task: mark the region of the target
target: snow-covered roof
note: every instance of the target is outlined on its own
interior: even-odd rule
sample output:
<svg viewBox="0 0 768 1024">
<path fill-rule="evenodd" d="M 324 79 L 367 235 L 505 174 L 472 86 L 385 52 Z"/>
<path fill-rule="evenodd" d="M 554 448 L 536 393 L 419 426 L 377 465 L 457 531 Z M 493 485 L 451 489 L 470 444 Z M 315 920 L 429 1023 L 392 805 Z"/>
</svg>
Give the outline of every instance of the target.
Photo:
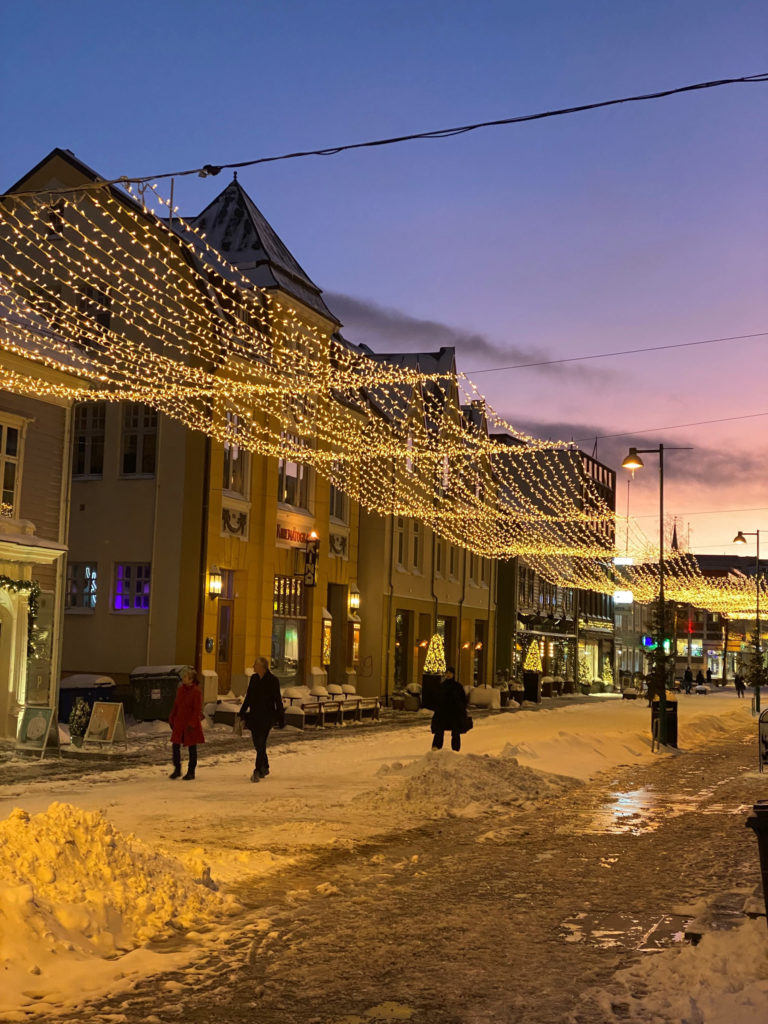
<svg viewBox="0 0 768 1024">
<path fill-rule="evenodd" d="M 190 224 L 205 234 L 207 243 L 221 254 L 258 287 L 280 289 L 332 322 L 340 323 L 323 301 L 321 290 L 309 277 L 293 256 L 236 178 L 196 217 L 189 219 Z"/>
</svg>

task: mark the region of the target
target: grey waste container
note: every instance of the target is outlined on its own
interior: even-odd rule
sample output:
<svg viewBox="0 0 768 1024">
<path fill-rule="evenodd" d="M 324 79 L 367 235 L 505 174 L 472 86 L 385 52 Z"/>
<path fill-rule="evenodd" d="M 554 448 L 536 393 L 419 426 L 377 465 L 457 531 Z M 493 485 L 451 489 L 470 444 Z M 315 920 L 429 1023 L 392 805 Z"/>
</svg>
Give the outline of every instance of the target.
<svg viewBox="0 0 768 1024">
<path fill-rule="evenodd" d="M 134 669 L 130 674 L 130 684 L 133 697 L 133 715 L 139 721 L 167 720 L 172 709 L 177 689 L 181 679 L 181 673 L 187 666 L 180 665 L 176 666 L 145 666 Z"/>
</svg>

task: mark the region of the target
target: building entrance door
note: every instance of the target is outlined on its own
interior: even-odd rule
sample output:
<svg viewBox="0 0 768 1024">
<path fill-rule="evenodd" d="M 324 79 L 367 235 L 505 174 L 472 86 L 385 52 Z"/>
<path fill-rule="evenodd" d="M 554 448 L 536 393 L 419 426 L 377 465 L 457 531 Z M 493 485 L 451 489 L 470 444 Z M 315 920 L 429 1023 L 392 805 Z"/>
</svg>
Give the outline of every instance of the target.
<svg viewBox="0 0 768 1024">
<path fill-rule="evenodd" d="M 218 677 L 218 687 L 220 695 L 228 693 L 231 687 L 232 661 L 232 637 L 234 600 L 219 599 L 218 610 L 218 619 L 216 657 L 216 669 Z"/>
</svg>

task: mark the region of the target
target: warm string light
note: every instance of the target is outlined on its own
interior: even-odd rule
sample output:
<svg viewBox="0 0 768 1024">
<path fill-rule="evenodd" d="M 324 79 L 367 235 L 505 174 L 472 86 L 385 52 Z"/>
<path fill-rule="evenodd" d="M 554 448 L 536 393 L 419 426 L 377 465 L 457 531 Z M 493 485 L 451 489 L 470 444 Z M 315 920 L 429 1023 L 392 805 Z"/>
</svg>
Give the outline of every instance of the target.
<svg viewBox="0 0 768 1024">
<path fill-rule="evenodd" d="M 443 539 L 491 559 L 521 555 L 548 582 L 611 593 L 615 585 L 605 567 L 614 553 L 615 516 L 582 466 L 580 452 L 567 442 L 544 442 L 517 431 L 486 405 L 473 383 L 450 367 L 405 364 L 370 353 L 302 320 L 292 308 L 250 282 L 207 243 L 201 231 L 175 216 L 173 232 L 161 217 L 112 189 L 54 198 L 5 197 L 0 210 L 0 347 L 24 360 L 66 373 L 72 385 L 44 380 L 33 370 L 0 368 L 0 381 L 5 390 L 77 400 L 142 402 L 223 443 L 235 440 L 246 451 L 308 464 L 369 511 L 417 518 Z M 735 580 L 705 581 L 693 559 L 669 562 L 668 596 L 718 610 L 746 607 L 748 587 Z M 638 565 L 629 575 L 637 600 L 652 600 L 658 587 L 652 548 L 638 530 L 632 532 Z"/>
</svg>

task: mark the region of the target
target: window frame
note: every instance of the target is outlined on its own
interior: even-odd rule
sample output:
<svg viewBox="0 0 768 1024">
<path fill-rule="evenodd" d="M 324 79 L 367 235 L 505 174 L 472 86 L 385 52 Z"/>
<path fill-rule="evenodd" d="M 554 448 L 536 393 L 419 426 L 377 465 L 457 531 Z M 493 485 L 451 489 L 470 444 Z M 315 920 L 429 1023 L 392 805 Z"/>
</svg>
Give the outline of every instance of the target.
<svg viewBox="0 0 768 1024">
<path fill-rule="evenodd" d="M 225 495 L 246 501 L 250 501 L 251 471 L 251 463 L 250 452 L 244 449 L 237 440 L 242 434 L 241 426 L 243 420 L 236 414 L 227 411 L 226 417 L 227 421 L 226 432 L 229 438 L 223 442 L 222 489 Z M 242 489 L 233 486 L 234 480 L 233 463 L 242 460 Z"/>
<path fill-rule="evenodd" d="M 18 519 L 20 510 L 23 461 L 26 427 L 26 419 L 4 412 L 0 412 L 0 519 Z M 14 467 L 10 514 L 4 512 L 5 477 L 7 465 Z M 6 452 L 9 429 L 16 431 L 16 451 L 14 455 Z"/>
<path fill-rule="evenodd" d="M 106 445 L 106 401 L 92 403 L 88 402 L 75 403 L 73 410 L 72 431 L 72 477 L 79 480 L 102 479 L 104 475 L 104 465 Z M 101 440 L 100 466 L 97 471 L 93 469 L 94 440 Z M 78 471 L 77 466 L 79 450 L 79 444 L 81 437 L 83 441 L 83 471 Z M 78 427 L 78 419 L 82 413 L 85 421 L 82 427 Z M 100 423 L 93 423 L 98 415 Z"/>
<path fill-rule="evenodd" d="M 312 481 L 311 468 L 308 463 L 297 462 L 286 457 L 278 457 L 278 481 L 277 494 L 278 504 L 282 507 L 300 512 L 310 513 L 312 496 L 311 487 Z M 297 470 L 297 490 L 301 491 L 300 499 L 304 500 L 304 504 L 296 504 L 287 500 L 287 490 L 286 483 L 288 476 L 285 468 L 289 466 L 295 466 Z M 299 439 L 294 435 L 283 433 L 283 438 L 289 438 L 299 444 Z"/>
<path fill-rule="evenodd" d="M 143 403 L 126 402 L 123 407 L 122 414 L 120 456 L 120 477 L 134 479 L 139 478 L 150 479 L 156 475 L 157 463 L 158 414 L 155 410 Z M 127 438 L 136 436 L 136 450 L 135 454 L 136 466 L 135 470 L 126 469 L 125 462 L 127 453 L 126 446 Z M 145 450 L 145 438 L 153 437 L 152 464 L 152 470 L 147 470 L 143 468 Z M 128 418 L 133 415 L 140 415 L 140 422 L 135 426 L 128 424 Z"/>
<path fill-rule="evenodd" d="M 152 571 L 150 562 L 114 562 L 112 575 L 113 589 L 110 604 L 110 611 L 115 614 L 124 615 L 135 615 L 148 614 L 150 606 L 152 589 Z M 126 569 L 135 570 L 146 570 L 146 576 L 142 573 L 132 573 L 129 582 L 130 589 L 127 596 L 130 602 L 129 606 L 117 607 L 117 601 L 121 596 L 120 581 L 121 571 Z M 135 602 L 139 597 L 146 598 L 146 606 L 137 606 Z M 145 588 L 145 593 L 140 593 L 139 587 Z"/>
<path fill-rule="evenodd" d="M 76 614 L 94 614 L 98 600 L 98 588 L 99 578 L 97 562 L 68 562 L 65 589 L 65 612 Z M 73 586 L 78 599 L 77 603 L 72 603 Z M 89 582 L 89 570 L 93 572 Z"/>
</svg>

